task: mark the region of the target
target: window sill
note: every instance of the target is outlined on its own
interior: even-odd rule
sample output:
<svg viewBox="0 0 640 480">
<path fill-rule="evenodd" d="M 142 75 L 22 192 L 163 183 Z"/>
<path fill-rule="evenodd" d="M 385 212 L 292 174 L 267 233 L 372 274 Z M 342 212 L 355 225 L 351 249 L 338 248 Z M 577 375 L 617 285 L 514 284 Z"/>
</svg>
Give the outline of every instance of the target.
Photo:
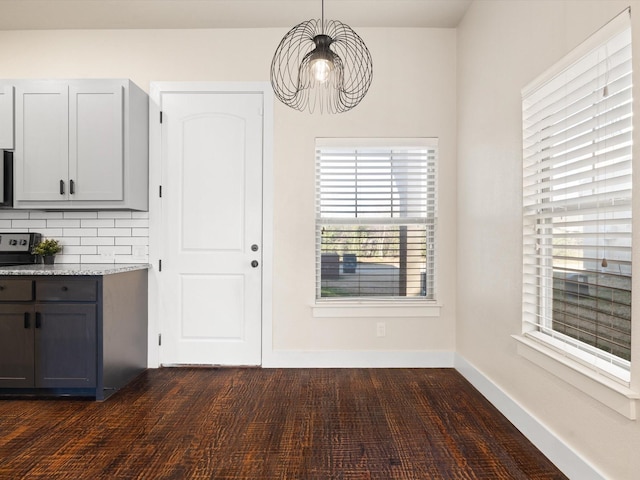
<svg viewBox="0 0 640 480">
<path fill-rule="evenodd" d="M 319 301 L 312 306 L 313 317 L 322 318 L 351 317 L 440 317 L 441 306 L 434 303 L 426 303 L 423 301 L 408 301 L 404 302 L 392 301 L 372 301 L 368 300 L 358 301 L 352 301 L 333 300 L 329 301 Z"/>
<path fill-rule="evenodd" d="M 512 335 L 517 342 L 517 350 L 518 354 L 573 386 L 629 419 L 635 420 L 637 413 L 637 400 L 640 399 L 640 394 L 612 379 L 574 360 L 546 345 L 542 340 L 538 340 L 528 335 Z"/>
</svg>

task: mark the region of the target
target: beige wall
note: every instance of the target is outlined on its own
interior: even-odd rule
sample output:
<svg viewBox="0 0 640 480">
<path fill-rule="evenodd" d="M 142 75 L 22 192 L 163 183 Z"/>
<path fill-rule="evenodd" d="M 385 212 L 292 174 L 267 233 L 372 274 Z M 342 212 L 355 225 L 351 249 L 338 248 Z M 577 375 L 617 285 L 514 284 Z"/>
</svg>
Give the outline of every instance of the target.
<svg viewBox="0 0 640 480">
<path fill-rule="evenodd" d="M 289 351 L 410 351 L 414 352 L 453 351 L 455 343 L 455 217 L 456 117 L 456 32 L 452 29 L 356 29 L 371 50 L 374 61 L 374 82 L 365 100 L 352 112 L 335 116 L 300 113 L 277 103 L 275 108 L 274 169 L 274 222 L 273 345 L 275 349 Z M 441 318 L 387 318 L 387 337 L 377 339 L 375 325 L 379 318 L 315 319 L 311 311 L 315 293 L 314 254 L 314 138 L 319 137 L 440 137 L 440 184 L 438 240 L 439 300 L 443 307 Z M 30 31 L 0 32 L 0 62 L 3 78 L 51 78 L 129 77 L 148 92 L 150 81 L 268 81 L 272 54 L 287 29 L 230 30 Z"/>
<path fill-rule="evenodd" d="M 388 350 L 421 351 L 454 349 L 455 313 L 455 112 L 456 106 L 455 87 L 456 57 L 455 30 L 362 30 L 360 33 L 370 48 L 374 61 L 374 82 L 365 100 L 351 112 L 338 116 L 301 114 L 276 103 L 275 181 L 274 348 L 288 350 Z M 375 322 L 381 319 L 343 318 L 312 318 L 310 307 L 314 301 L 314 141 L 314 137 L 440 137 L 438 250 L 439 302 L 444 305 L 441 318 L 394 318 L 387 322 L 387 337 L 375 338 Z"/>
<path fill-rule="evenodd" d="M 504 1 L 483 0 L 474 2 L 458 29 L 458 267 L 458 282 L 457 352 L 462 356 L 607 477 L 619 480 L 637 478 L 640 471 L 640 421 L 630 421 L 517 355 L 515 341 L 509 336 L 521 332 L 521 184 L 521 114 L 520 89 L 630 4 L 639 12 L 640 2 L 598 1 Z M 639 51 L 640 24 L 636 13 L 634 21 L 634 50 Z"/>
</svg>

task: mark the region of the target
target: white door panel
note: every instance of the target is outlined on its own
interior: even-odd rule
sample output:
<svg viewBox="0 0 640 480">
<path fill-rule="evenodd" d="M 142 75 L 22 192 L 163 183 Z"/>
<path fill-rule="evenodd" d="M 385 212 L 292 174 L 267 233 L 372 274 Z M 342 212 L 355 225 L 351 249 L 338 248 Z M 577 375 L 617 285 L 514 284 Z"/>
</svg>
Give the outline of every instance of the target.
<svg viewBox="0 0 640 480">
<path fill-rule="evenodd" d="M 227 115 L 209 114 L 185 120 L 183 125 L 184 135 L 184 150 L 182 172 L 183 211 L 182 240 L 183 250 L 239 250 L 243 249 L 244 199 L 244 182 L 247 160 L 241 147 L 244 143 L 246 123 L 240 118 Z M 225 235 L 219 235 L 219 225 L 225 225 Z M 192 188 L 198 185 L 202 188 Z M 216 132 L 214 136 L 210 132 Z"/>
<path fill-rule="evenodd" d="M 244 334 L 241 323 L 234 320 L 238 318 L 243 318 L 243 300 L 245 295 L 244 280 L 243 275 L 182 275 L 182 298 L 183 338 L 201 338 L 237 340 L 243 340 Z M 203 311 L 219 321 L 203 323 L 199 321 Z M 210 292 L 216 292 L 220 298 L 213 306 L 208 300 Z"/>
<path fill-rule="evenodd" d="M 161 106 L 163 114 L 162 135 L 163 186 L 162 209 L 163 268 L 160 278 L 162 344 L 160 361 L 165 364 L 259 365 L 261 360 L 261 320 L 262 166 L 262 94 L 197 92 L 199 93 L 163 93 Z M 252 245 L 258 245 L 258 251 L 252 251 Z"/>
</svg>

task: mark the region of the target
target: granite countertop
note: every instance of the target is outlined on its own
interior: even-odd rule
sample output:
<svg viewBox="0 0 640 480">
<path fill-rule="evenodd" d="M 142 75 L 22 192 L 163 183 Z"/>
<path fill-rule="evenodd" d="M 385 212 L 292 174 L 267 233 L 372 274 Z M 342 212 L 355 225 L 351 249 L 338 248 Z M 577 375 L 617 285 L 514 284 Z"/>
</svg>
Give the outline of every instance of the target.
<svg viewBox="0 0 640 480">
<path fill-rule="evenodd" d="M 22 275 L 63 276 L 77 275 L 84 276 L 97 276 L 121 273 L 137 270 L 148 269 L 152 266 L 148 264 L 56 264 L 52 265 L 36 264 L 30 264 L 28 265 L 23 265 L 0 267 L 0 275 L 11 275 L 18 276 Z"/>
</svg>

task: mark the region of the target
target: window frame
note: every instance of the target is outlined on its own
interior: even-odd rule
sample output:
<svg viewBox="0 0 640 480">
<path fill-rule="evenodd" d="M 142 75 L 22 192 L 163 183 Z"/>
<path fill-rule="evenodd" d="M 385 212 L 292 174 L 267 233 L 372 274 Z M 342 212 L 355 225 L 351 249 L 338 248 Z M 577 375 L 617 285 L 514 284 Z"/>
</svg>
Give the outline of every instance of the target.
<svg viewBox="0 0 640 480">
<path fill-rule="evenodd" d="M 437 303 L 437 277 L 436 273 L 437 245 L 438 181 L 437 167 L 438 159 L 438 138 L 430 137 L 396 138 L 323 138 L 316 138 L 315 147 L 316 164 L 315 177 L 315 257 L 316 261 L 315 276 L 315 302 L 313 306 L 314 317 L 336 317 L 341 316 L 360 317 L 369 316 L 374 317 L 392 314 L 399 317 L 438 316 L 441 308 Z M 432 298 L 417 296 L 347 296 L 321 297 L 321 225 L 330 223 L 321 218 L 319 201 L 320 183 L 319 151 L 323 148 L 329 149 L 342 148 L 346 150 L 362 148 L 401 149 L 424 148 L 435 152 L 435 160 L 433 161 L 435 182 L 435 195 L 433 213 L 424 223 L 428 231 L 429 227 L 433 228 L 433 249 L 430 271 L 432 281 L 431 288 L 433 292 Z M 348 225 L 367 224 L 375 224 L 375 219 L 369 219 L 363 222 L 354 217 L 356 221 L 350 223 L 343 219 L 340 223 Z M 427 253 L 427 264 L 429 261 L 429 253 Z"/>
<path fill-rule="evenodd" d="M 608 362 L 601 362 L 598 355 L 591 355 L 582 348 L 576 349 L 568 342 L 557 342 L 556 339 L 541 332 L 526 321 L 526 311 L 525 300 L 526 293 L 525 273 L 528 267 L 527 254 L 535 246 L 527 243 L 527 229 L 532 228 L 526 221 L 523 209 L 524 244 L 523 259 L 523 315 L 521 333 L 513 336 L 517 343 L 518 354 L 596 399 L 629 419 L 635 419 L 637 415 L 637 407 L 640 395 L 637 389 L 637 377 L 633 374 L 639 372 L 636 363 L 629 363 L 628 369 L 620 369 Z M 615 18 L 528 85 L 522 91 L 523 99 L 528 95 L 596 49 L 607 43 L 612 38 L 625 30 L 631 30 L 630 9 L 626 9 Z M 637 341 L 637 306 L 631 310 L 631 339 L 632 359 Z M 638 265 L 632 267 L 633 275 L 638 274 Z M 632 242 L 635 246 L 637 234 L 633 233 Z M 631 297 L 638 297 L 634 293 L 632 288 Z M 633 118 L 632 125 L 636 122 Z"/>
</svg>

